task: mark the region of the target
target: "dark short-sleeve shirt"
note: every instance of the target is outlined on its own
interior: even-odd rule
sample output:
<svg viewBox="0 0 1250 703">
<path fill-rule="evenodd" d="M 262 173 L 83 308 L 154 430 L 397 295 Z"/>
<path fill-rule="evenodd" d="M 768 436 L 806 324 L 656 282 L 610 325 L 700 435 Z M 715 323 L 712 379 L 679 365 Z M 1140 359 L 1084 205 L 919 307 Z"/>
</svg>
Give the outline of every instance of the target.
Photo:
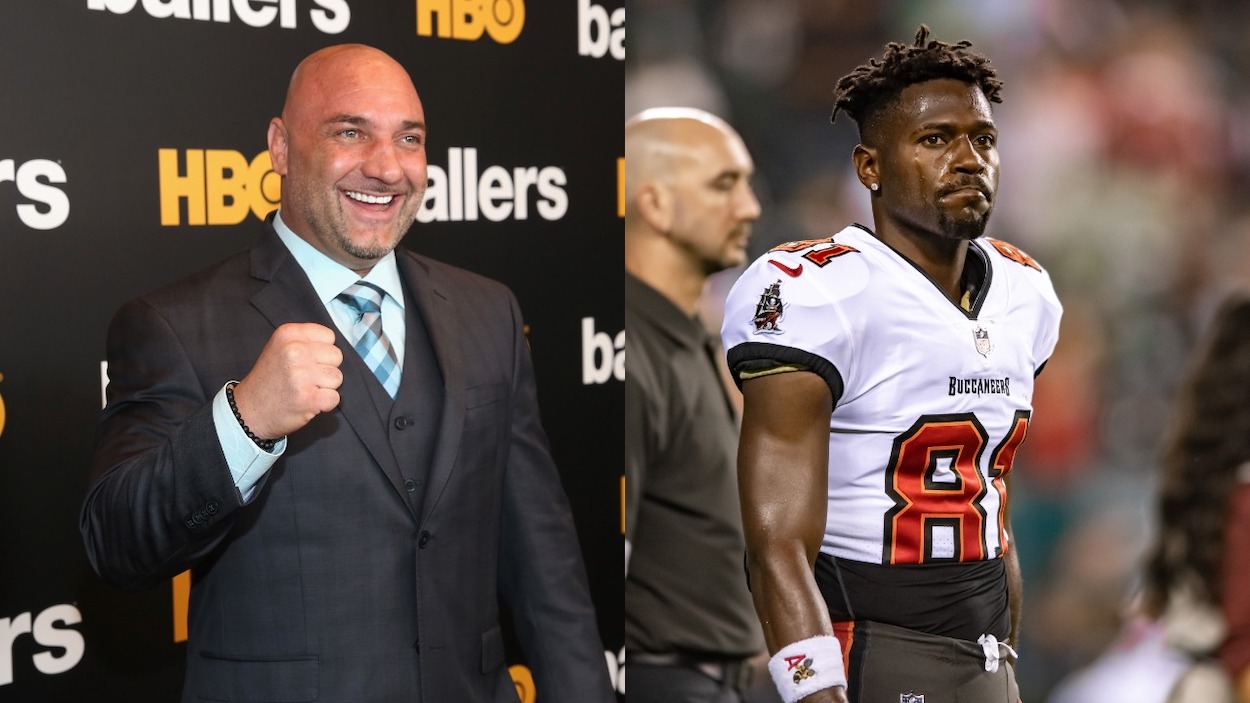
<svg viewBox="0 0 1250 703">
<path fill-rule="evenodd" d="M 698 320 L 687 316 L 660 293 L 626 273 L 626 385 L 625 390 L 626 536 L 633 547 L 625 585 L 626 645 L 629 650 L 654 653 L 680 652 L 725 657 L 747 656 L 763 650 L 763 641 L 747 587 L 743 565 L 744 543 L 736 482 L 737 419 L 716 364 L 724 364 L 719 345 Z"/>
</svg>

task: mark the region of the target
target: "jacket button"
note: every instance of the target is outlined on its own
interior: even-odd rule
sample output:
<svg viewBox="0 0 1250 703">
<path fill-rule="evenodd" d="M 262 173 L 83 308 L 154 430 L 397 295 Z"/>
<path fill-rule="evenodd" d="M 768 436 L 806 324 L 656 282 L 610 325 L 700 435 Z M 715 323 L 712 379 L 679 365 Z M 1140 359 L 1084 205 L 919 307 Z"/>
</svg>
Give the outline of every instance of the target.
<svg viewBox="0 0 1250 703">
<path fill-rule="evenodd" d="M 416 489 L 416 482 L 411 479 L 405 479 L 404 484 L 405 488 L 410 492 L 414 492 Z"/>
<path fill-rule="evenodd" d="M 431 538 L 431 534 L 427 531 L 423 531 L 420 535 L 418 540 L 418 544 L 419 548 L 425 548 L 428 544 Z"/>
<path fill-rule="evenodd" d="M 394 426 L 399 430 L 405 430 L 409 423 L 406 418 L 402 417 L 397 417 L 394 422 Z"/>
</svg>

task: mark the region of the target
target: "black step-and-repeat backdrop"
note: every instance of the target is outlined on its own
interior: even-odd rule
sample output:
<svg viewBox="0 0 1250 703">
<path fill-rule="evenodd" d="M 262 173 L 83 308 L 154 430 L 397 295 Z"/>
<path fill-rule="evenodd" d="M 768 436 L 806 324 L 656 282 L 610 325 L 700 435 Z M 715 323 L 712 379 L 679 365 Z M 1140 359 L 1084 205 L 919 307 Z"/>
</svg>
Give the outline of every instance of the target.
<svg viewBox="0 0 1250 703">
<path fill-rule="evenodd" d="M 623 314 L 620 192 L 625 0 L 3 0 L 0 14 L 0 701 L 164 703 L 178 698 L 184 652 L 185 583 L 134 594 L 100 583 L 86 563 L 77 524 L 102 396 L 104 333 L 119 304 L 245 247 L 258 235 L 260 219 L 277 207 L 281 188 L 264 148 L 268 120 L 280 111 L 289 74 L 301 57 L 329 43 L 360 42 L 380 47 L 408 67 L 424 103 L 429 130 L 430 183 L 419 219 L 403 245 L 501 280 L 515 291 L 526 315 L 546 428 L 575 512 L 604 641 L 605 661 L 623 698 L 622 489 Z M 536 701 L 523 655 L 513 646 L 511 670 L 523 703 Z"/>
</svg>

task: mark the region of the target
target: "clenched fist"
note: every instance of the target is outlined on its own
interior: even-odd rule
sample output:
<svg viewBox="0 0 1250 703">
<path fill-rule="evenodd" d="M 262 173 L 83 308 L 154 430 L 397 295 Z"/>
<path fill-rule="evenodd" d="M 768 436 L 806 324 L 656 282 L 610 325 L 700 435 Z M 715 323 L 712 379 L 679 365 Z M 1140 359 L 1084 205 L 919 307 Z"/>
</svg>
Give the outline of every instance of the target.
<svg viewBox="0 0 1250 703">
<path fill-rule="evenodd" d="M 303 427 L 317 415 L 335 409 L 340 399 L 337 390 L 344 379 L 339 365 L 343 362 L 342 352 L 334 345 L 335 335 L 331 329 L 316 323 L 289 323 L 276 328 L 253 367 L 233 390 L 236 405 L 243 420 L 256 436 L 265 439 L 278 439 Z"/>
</svg>

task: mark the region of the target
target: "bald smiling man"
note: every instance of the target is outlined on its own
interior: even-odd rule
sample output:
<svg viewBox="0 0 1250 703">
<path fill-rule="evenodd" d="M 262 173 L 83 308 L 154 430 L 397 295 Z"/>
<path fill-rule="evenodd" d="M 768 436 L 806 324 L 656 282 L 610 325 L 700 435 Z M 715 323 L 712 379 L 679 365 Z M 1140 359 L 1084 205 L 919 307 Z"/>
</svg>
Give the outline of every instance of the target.
<svg viewBox="0 0 1250 703">
<path fill-rule="evenodd" d="M 252 249 L 121 307 L 107 335 L 110 381 L 81 528 L 92 565 L 103 578 L 123 588 L 148 588 L 190 568 L 192 577 L 184 700 L 472 703 L 518 701 L 505 663 L 499 597 L 508 603 L 542 703 L 614 702 L 571 514 L 539 420 L 533 375 L 516 300 L 503 285 L 396 247 L 415 219 L 427 184 L 426 123 L 422 103 L 405 68 L 379 50 L 357 44 L 323 48 L 303 61 L 293 74 L 282 115 L 271 121 L 267 138 L 273 167 L 283 178 L 283 205 Z"/>
</svg>

